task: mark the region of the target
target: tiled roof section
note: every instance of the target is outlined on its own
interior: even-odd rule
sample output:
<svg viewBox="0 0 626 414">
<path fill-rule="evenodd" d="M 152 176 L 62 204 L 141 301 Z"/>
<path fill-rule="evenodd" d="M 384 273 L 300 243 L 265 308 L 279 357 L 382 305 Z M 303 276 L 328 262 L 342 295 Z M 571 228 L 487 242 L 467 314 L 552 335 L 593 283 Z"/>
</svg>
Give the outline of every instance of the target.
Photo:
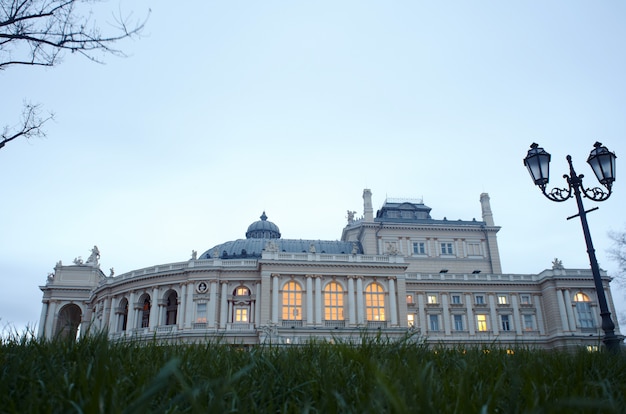
<svg viewBox="0 0 626 414">
<path fill-rule="evenodd" d="M 445 218 L 442 220 L 433 220 L 430 214 L 431 208 L 421 203 L 417 203 L 408 201 L 402 202 L 392 202 L 386 201 L 379 211 L 378 209 L 374 222 L 427 224 L 434 225 L 461 225 L 480 226 L 486 224 L 482 221 L 478 221 L 474 219 L 470 221 L 466 220 L 448 220 Z"/>
<path fill-rule="evenodd" d="M 354 253 L 359 254 L 363 253 L 362 247 L 359 243 L 353 242 L 314 240 L 271 239 L 270 238 L 258 239 L 240 239 L 223 243 L 212 248 L 200 255 L 199 259 L 210 259 L 214 258 L 214 252 L 217 252 L 217 256 L 224 259 L 233 258 L 257 258 L 261 257 L 262 252 L 266 245 L 270 241 L 276 245 L 279 252 L 299 253 L 306 252 L 311 252 L 311 246 L 313 246 L 315 253 L 336 254 L 349 254 Z"/>
</svg>

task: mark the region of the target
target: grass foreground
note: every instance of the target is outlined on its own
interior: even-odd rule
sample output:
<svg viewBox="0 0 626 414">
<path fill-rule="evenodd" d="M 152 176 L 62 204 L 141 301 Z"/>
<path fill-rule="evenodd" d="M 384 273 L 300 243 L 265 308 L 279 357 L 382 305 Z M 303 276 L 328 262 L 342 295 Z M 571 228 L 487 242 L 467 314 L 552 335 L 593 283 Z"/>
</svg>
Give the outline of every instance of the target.
<svg viewBox="0 0 626 414">
<path fill-rule="evenodd" d="M 582 351 L 573 353 L 517 349 L 513 353 L 497 349 L 446 349 L 416 341 L 412 338 L 393 342 L 377 337 L 362 337 L 358 343 L 344 344 L 313 343 L 297 346 L 255 346 L 246 348 L 212 342 L 193 344 L 167 344 L 139 342 L 110 342 L 102 335 L 76 341 L 46 341 L 23 335 L 2 340 L 0 351 L 0 412 L 15 413 L 187 413 L 244 413 L 257 412 L 288 413 L 399 413 L 433 412 L 450 413 L 556 413 L 587 412 L 622 413 L 626 408 L 626 355 Z"/>
</svg>

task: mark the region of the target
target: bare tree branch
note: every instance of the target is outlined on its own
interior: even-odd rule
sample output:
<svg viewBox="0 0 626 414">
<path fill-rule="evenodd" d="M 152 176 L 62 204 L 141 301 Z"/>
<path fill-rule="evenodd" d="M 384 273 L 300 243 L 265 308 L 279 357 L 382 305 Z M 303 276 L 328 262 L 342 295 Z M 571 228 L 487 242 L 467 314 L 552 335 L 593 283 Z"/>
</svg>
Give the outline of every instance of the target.
<svg viewBox="0 0 626 414">
<path fill-rule="evenodd" d="M 0 148 L 4 147 L 6 143 L 21 137 L 23 138 L 42 137 L 46 136 L 45 132 L 42 128 L 43 125 L 54 118 L 54 114 L 50 113 L 44 116 L 41 115 L 41 105 L 37 104 L 25 103 L 20 123 L 13 128 L 5 126 L 1 135 L 0 136 Z"/>
<path fill-rule="evenodd" d="M 99 0 L 0 0 L 0 71 L 12 66 L 45 66 L 49 67 L 57 65 L 66 51 L 80 54 L 92 61 L 102 63 L 101 55 L 111 54 L 117 56 L 126 56 L 122 50 L 114 47 L 117 42 L 124 39 L 139 37 L 149 16 L 142 20 L 134 20 L 132 14 L 124 15 L 120 11 L 114 17 L 114 22 L 111 26 L 111 33 L 104 34 L 92 18 L 92 11 L 89 5 Z M 52 116 L 40 117 L 40 105 L 25 104 L 21 127 L 5 127 L 0 144 L 0 149 L 8 142 L 21 137 L 26 138 L 45 135 L 42 127 Z"/>
</svg>

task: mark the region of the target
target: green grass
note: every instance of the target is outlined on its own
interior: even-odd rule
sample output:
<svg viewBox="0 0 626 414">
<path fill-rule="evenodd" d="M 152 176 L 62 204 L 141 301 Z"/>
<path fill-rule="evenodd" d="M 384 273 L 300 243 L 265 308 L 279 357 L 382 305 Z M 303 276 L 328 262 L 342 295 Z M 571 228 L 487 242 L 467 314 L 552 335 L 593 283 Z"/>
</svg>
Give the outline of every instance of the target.
<svg viewBox="0 0 626 414">
<path fill-rule="evenodd" d="M 322 413 L 413 413 L 417 412 L 518 413 L 624 412 L 626 408 L 626 355 L 582 351 L 573 353 L 517 349 L 512 356 L 499 349 L 450 350 L 418 343 L 411 338 L 393 343 L 378 337 L 362 337 L 358 344 L 311 343 L 299 346 L 258 346 L 245 348 L 210 342 L 191 345 L 136 342 L 110 342 L 100 335 L 76 342 L 36 340 L 30 335 L 14 336 L 2 340 L 0 351 L 0 412 L 17 413 L 97 413 L 223 412 Z"/>
</svg>

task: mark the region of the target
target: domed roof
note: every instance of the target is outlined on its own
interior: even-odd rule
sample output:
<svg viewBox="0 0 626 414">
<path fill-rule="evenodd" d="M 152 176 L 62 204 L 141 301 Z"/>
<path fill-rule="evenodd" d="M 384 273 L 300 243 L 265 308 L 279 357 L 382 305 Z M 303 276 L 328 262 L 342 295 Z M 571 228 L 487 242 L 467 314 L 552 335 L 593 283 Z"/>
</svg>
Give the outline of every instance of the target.
<svg viewBox="0 0 626 414">
<path fill-rule="evenodd" d="M 267 217 L 264 210 L 261 216 L 260 215 L 260 220 L 253 223 L 248 227 L 246 234 L 246 239 L 278 239 L 282 236 L 277 225 L 270 221 L 267 221 Z"/>
</svg>

